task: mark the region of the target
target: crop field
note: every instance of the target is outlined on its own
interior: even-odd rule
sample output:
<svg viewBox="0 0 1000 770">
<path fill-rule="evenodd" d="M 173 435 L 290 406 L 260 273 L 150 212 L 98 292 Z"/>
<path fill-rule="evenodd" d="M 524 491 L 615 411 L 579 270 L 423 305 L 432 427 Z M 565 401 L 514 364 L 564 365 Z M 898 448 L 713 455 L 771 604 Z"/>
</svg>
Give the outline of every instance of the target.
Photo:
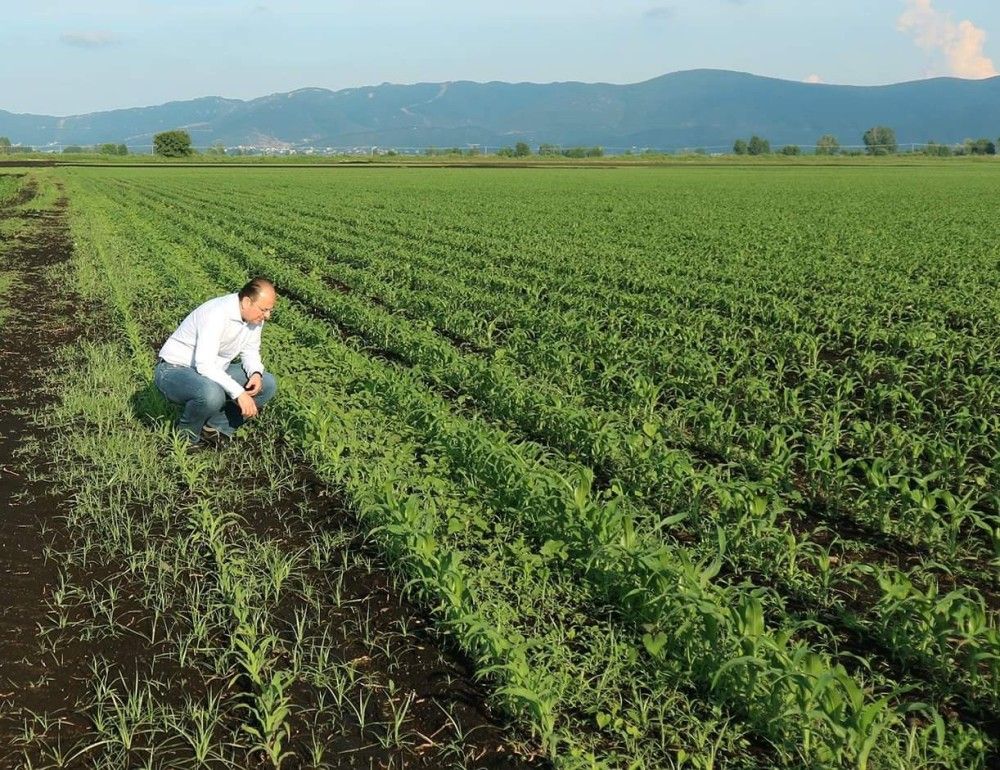
<svg viewBox="0 0 1000 770">
<path fill-rule="evenodd" d="M 882 165 L 863 166 L 474 169 L 61 168 L 30 172 L 37 199 L 63 205 L 71 259 L 48 273 L 49 286 L 72 288 L 67 311 L 84 325 L 48 383 L 57 395 L 34 418 L 47 438 L 31 449 L 38 479 L 51 481 L 70 506 L 50 549 L 62 576 L 39 633 L 47 654 L 67 658 L 80 644 L 128 636 L 147 668 L 140 677 L 90 651 L 89 685 L 63 726 L 25 719 L 18 750 L 36 766 L 405 767 L 707 768 L 988 768 L 1000 761 L 1000 239 L 994 164 Z M 257 275 L 274 279 L 280 300 L 264 332 L 264 360 L 279 379 L 279 395 L 265 415 L 219 455 L 187 455 L 170 430 L 170 410 L 149 385 L 158 346 L 191 308 Z M 446 729 L 431 727 L 411 659 L 425 642 L 462 661 L 490 709 L 471 729 L 451 712 Z M 411 604 L 382 610 L 340 595 L 362 569 Z M 24 179 L 0 176 L 0 203 L 23 196 Z M 392 629 L 361 627 L 388 612 Z M 5 257 L 0 282 L 18 278 Z M 345 638 L 360 646 L 335 660 Z"/>
</svg>

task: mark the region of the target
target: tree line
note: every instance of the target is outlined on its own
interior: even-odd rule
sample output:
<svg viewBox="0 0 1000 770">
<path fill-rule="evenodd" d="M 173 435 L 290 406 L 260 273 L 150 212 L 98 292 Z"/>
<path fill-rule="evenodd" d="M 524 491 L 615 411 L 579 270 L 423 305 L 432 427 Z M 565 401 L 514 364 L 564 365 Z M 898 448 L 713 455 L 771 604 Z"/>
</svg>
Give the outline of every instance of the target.
<svg viewBox="0 0 1000 770">
<path fill-rule="evenodd" d="M 956 145 L 932 142 L 914 148 L 913 152 L 936 157 L 959 155 L 996 155 L 999 142 L 986 138 L 968 140 Z M 181 129 L 156 133 L 153 143 L 153 154 L 165 157 L 186 157 L 195 154 L 190 135 Z M 895 130 L 885 126 L 874 126 L 863 133 L 864 154 L 879 156 L 899 153 Z M 733 154 L 755 156 L 775 153 L 792 156 L 802 154 L 802 147 L 794 144 L 785 145 L 773 152 L 769 140 L 754 134 L 749 140 L 736 139 L 732 148 Z M 537 155 L 541 157 L 593 158 L 604 156 L 604 147 L 575 146 L 566 148 L 552 143 L 543 143 L 538 146 Z M 115 156 L 129 155 L 128 147 L 121 143 L 104 143 L 91 146 L 70 145 L 62 149 L 63 154 L 92 153 Z M 813 148 L 815 155 L 862 154 L 860 150 L 845 150 L 834 135 L 826 134 L 819 138 Z M 432 148 L 423 150 L 426 156 L 473 156 L 486 154 L 481 147 L 458 148 Z M 520 141 L 513 146 L 500 147 L 494 154 L 499 157 L 525 158 L 536 154 L 528 143 Z M 31 146 L 13 145 L 8 137 L 0 136 L 0 154 L 20 154 L 36 151 Z M 244 152 L 240 148 L 228 149 L 218 141 L 204 152 L 208 155 L 240 155 Z M 397 151 L 388 149 L 383 154 L 396 155 Z"/>
<path fill-rule="evenodd" d="M 194 154 L 190 136 L 186 131 L 175 130 L 158 133 L 154 137 L 154 154 L 166 157 L 185 157 Z M 558 145 L 542 143 L 538 148 L 537 154 L 544 157 L 559 156 L 571 158 L 584 158 L 603 157 L 604 149 L 599 146 L 588 147 L 580 146 L 565 148 Z M 430 147 L 423 150 L 426 156 L 446 156 L 450 155 L 473 156 L 485 154 L 483 149 L 479 147 L 459 148 L 461 147 L 439 148 Z M 511 157 L 520 158 L 533 156 L 534 152 L 528 143 L 520 141 L 513 146 L 500 147 L 494 154 L 500 157 Z M 222 143 L 216 143 L 205 152 L 211 155 L 223 155 L 229 152 Z M 387 150 L 385 154 L 392 155 L 399 154 L 392 150 Z"/>
<path fill-rule="evenodd" d="M 913 149 L 913 152 L 936 156 L 967 155 L 996 155 L 998 143 L 986 138 L 968 139 L 957 145 L 942 144 L 932 141 Z M 883 126 L 873 126 L 864 132 L 862 139 L 865 154 L 876 156 L 898 154 L 899 147 L 894 128 Z M 754 134 L 749 140 L 737 139 L 733 145 L 732 152 L 737 155 L 763 155 L 772 154 L 770 141 Z M 818 139 L 814 147 L 815 155 L 836 155 L 845 152 L 836 137 L 830 134 L 825 134 Z M 777 152 L 786 155 L 799 155 L 803 151 L 799 145 L 789 144 L 780 148 Z"/>
<path fill-rule="evenodd" d="M 94 153 L 99 154 L 117 156 L 124 156 L 129 154 L 128 148 L 125 144 L 103 143 L 92 147 L 75 145 L 70 145 L 61 150 L 65 154 Z"/>
<path fill-rule="evenodd" d="M 69 145 L 62 150 L 63 154 L 86 153 L 92 153 L 117 156 L 129 155 L 128 147 L 122 143 L 104 143 L 91 146 Z M 33 147 L 24 145 L 14 145 L 8 137 L 0 135 L 0 154 L 19 154 L 36 152 Z"/>
</svg>

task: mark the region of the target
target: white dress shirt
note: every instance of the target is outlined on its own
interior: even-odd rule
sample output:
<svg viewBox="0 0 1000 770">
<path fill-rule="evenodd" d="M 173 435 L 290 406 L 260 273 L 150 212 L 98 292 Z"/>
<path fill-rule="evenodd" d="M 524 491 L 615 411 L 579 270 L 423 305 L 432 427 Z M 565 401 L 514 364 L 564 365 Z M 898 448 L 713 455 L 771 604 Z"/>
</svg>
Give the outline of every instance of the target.
<svg viewBox="0 0 1000 770">
<path fill-rule="evenodd" d="M 246 322 L 241 318 L 239 294 L 233 293 L 209 300 L 192 311 L 166 341 L 159 351 L 159 357 L 169 364 L 193 367 L 198 373 L 219 384 L 233 400 L 246 391 L 239 383 L 227 374 L 226 370 L 236 357 L 240 357 L 243 370 L 249 378 L 253 373 L 265 373 L 260 354 L 262 322 L 255 324 Z"/>
</svg>

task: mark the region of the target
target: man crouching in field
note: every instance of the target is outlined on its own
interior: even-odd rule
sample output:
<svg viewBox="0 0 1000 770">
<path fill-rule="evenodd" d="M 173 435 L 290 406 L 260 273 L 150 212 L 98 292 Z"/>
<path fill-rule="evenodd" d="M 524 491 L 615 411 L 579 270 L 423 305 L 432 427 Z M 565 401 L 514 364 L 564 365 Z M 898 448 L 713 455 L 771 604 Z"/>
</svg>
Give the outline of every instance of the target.
<svg viewBox="0 0 1000 770">
<path fill-rule="evenodd" d="M 264 278 L 254 278 L 238 292 L 211 299 L 192 311 L 161 347 L 154 377 L 155 385 L 167 400 L 183 407 L 176 425 L 179 432 L 195 447 L 203 440 L 218 445 L 232 438 L 235 431 L 246 420 L 254 417 L 276 392 L 276 379 L 264 369 L 260 354 L 262 326 L 274 309 L 276 294 L 273 284 Z M 232 363 L 238 356 L 241 363 Z"/>
</svg>

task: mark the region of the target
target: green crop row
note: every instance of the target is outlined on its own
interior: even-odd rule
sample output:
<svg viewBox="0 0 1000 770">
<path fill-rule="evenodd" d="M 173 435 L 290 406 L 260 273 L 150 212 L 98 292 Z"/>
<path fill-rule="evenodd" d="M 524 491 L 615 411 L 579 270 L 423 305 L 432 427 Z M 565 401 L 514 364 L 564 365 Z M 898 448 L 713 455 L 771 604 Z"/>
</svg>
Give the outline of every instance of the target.
<svg viewBox="0 0 1000 770">
<path fill-rule="evenodd" d="M 823 678 L 819 675 L 822 670 L 830 670 L 835 672 L 837 669 L 827 669 L 828 664 L 824 664 L 820 656 L 817 664 L 816 659 L 806 657 L 800 664 L 814 667 L 811 669 L 804 669 L 804 671 L 812 670 L 813 674 L 804 673 L 801 678 L 802 685 L 814 685 L 818 682 L 822 682 Z M 655 656 L 663 651 L 665 646 L 669 640 L 665 640 L 661 637 L 661 633 L 652 629 L 648 634 L 644 641 L 647 652 Z M 746 628 L 750 629 L 750 636 L 752 639 L 755 632 L 751 629 L 757 628 L 757 621 L 752 619 L 755 611 L 753 601 L 749 604 L 739 604 L 739 618 L 747 614 L 747 619 L 741 621 Z M 564 546 L 569 546 L 577 549 L 577 553 L 570 555 L 580 556 L 579 545 L 574 545 L 574 540 L 570 537 L 565 540 L 550 538 L 546 539 L 543 544 L 549 546 L 550 550 L 554 549 L 555 553 L 549 555 L 558 555 L 561 548 L 560 543 Z M 819 749 L 806 749 L 809 750 L 815 750 L 819 752 L 816 756 L 820 757 L 824 756 L 823 752 L 837 751 L 836 745 L 829 734 L 820 739 L 816 739 L 819 741 Z M 838 714 L 839 718 L 830 723 L 843 724 L 846 720 L 843 714 L 837 711 L 837 709 L 849 708 L 843 704 L 847 702 L 843 700 L 838 701 L 835 697 L 835 700 L 826 702 L 826 708 Z M 567 518 L 566 523 L 560 526 L 567 528 L 556 530 L 560 534 L 566 534 L 566 529 L 572 526 L 578 526 L 580 525 L 572 523 L 581 517 L 585 521 L 587 520 L 586 513 L 579 511 L 579 505 L 577 505 L 576 517 Z M 202 259 L 218 262 L 218 257 L 211 254 L 213 247 L 217 248 L 217 244 L 207 243 L 207 250 L 203 244 L 199 249 L 194 249 L 202 254 Z M 863 746 L 864 736 L 862 736 L 861 743 L 855 744 L 845 756 L 852 755 L 856 757 L 862 756 L 861 747 Z M 480 480 L 481 472 L 485 466 L 479 465 L 472 468 L 473 474 L 477 482 L 482 483 Z M 459 445 L 458 453 L 463 457 L 467 457 L 471 445 Z M 486 491 L 490 494 L 495 494 L 497 491 L 497 481 L 486 484 Z M 407 391 L 402 394 L 410 393 L 419 396 L 420 390 L 415 384 Z M 434 579 L 439 591 L 441 583 L 447 583 L 447 580 L 439 575 Z M 235 270 L 230 262 L 229 271 L 238 274 L 241 268 L 245 269 L 246 265 L 242 265 Z M 491 441 L 488 437 L 486 440 L 486 447 L 495 446 L 495 439 Z M 421 417 L 419 411 L 415 413 L 417 419 L 427 422 L 427 417 Z M 766 643 L 762 649 L 767 650 L 772 650 L 768 654 L 774 654 L 774 652 Z M 398 408 L 400 404 L 404 404 L 407 402 L 392 402 L 392 405 Z M 391 388 L 391 384 L 387 383 L 380 386 L 383 388 Z M 463 422 L 460 421 L 454 424 L 459 428 L 462 428 Z M 149 235 L 154 235 L 156 231 L 154 228 L 147 233 Z M 825 755 L 832 761 L 830 758 L 837 755 L 829 753 Z M 190 248 L 195 243 L 189 242 L 184 245 Z M 617 577 L 612 583 L 612 590 L 618 590 L 614 588 L 615 580 L 621 580 Z M 577 538 L 576 543 L 584 543 L 585 546 L 587 541 L 581 541 Z M 845 683 L 834 687 L 848 687 Z M 419 406 L 421 402 L 420 398 L 414 403 Z M 385 366 L 375 370 L 377 372 L 385 369 Z M 182 265 L 180 262 L 175 267 L 181 269 Z M 367 387 L 371 387 L 372 382 L 366 382 Z M 570 488 L 570 492 L 575 496 L 575 490 Z M 131 224 L 138 224 L 137 220 L 133 220 Z M 854 738 L 848 738 L 847 740 L 848 744 Z M 392 375 L 394 371 L 390 370 L 387 374 Z M 598 509 L 598 517 L 605 514 L 600 514 L 600 509 Z M 820 666 L 820 669 L 815 669 L 816 664 Z M 821 735 L 825 731 L 821 729 L 819 731 Z M 426 441 L 431 436 L 424 436 Z M 389 390 L 388 393 L 392 393 L 397 391 Z M 584 501 L 588 497 L 585 492 Z M 760 706 L 760 702 L 758 697 L 758 709 Z M 677 660 L 672 657 L 671 662 Z M 504 492 L 501 486 L 499 491 Z M 570 559 L 571 562 L 579 560 Z M 385 405 L 383 401 L 383 409 L 385 409 Z M 766 708 L 763 713 L 767 713 Z M 812 735 L 811 730 L 808 735 Z M 412 395 L 407 398 L 415 397 Z M 731 695 L 730 700 L 734 699 Z M 532 485 L 529 484 L 529 490 Z M 670 556 L 676 556 L 675 553 Z M 460 432 L 457 436 L 461 436 Z M 725 615 L 722 617 L 730 617 Z M 397 378 L 399 373 L 396 373 Z M 600 577 L 600 572 L 597 576 Z M 753 697 L 750 701 L 753 702 Z M 476 435 L 474 433 L 469 435 Z"/>
<path fill-rule="evenodd" d="M 913 636 L 906 644 L 893 634 L 886 647 L 902 661 L 911 661 L 917 650 L 926 666 L 949 677 L 952 673 L 970 683 L 973 700 L 984 696 L 996 704 L 998 638 L 995 620 L 986 612 L 981 597 L 962 589 L 952 593 L 949 605 L 961 604 L 967 612 L 979 607 L 980 622 L 968 626 L 956 615 L 955 625 L 926 620 L 927 607 L 915 602 L 898 603 L 896 594 L 883 587 L 881 599 L 867 607 L 868 613 L 859 616 L 857 605 L 843 606 L 838 597 L 858 581 L 857 564 L 842 564 L 826 549 L 816 550 L 811 543 L 800 541 L 786 529 L 774 527 L 774 514 L 781 508 L 781 500 L 769 500 L 766 486 L 729 481 L 695 469 L 689 459 L 673 450 L 657 453 L 650 434 L 639 432 L 616 438 L 612 414 L 602 423 L 576 420 L 573 413 L 553 407 L 539 387 L 526 388 L 515 379 L 497 377 L 489 366 L 469 370 L 479 359 L 464 359 L 443 342 L 421 354 L 436 342 L 422 330 L 398 324 L 381 310 L 350 300 L 295 271 L 289 272 L 268 257 L 256 257 L 234 236 L 199 230 L 208 247 L 233 254 L 252 272 L 268 269 L 288 288 L 313 300 L 319 308 L 353 331 L 362 331 L 369 340 L 377 339 L 407 360 L 414 360 L 414 350 L 429 380 L 489 404 L 492 412 L 542 433 L 549 445 L 572 450 L 593 462 L 596 445 L 610 446 L 622 474 L 641 472 L 656 482 L 659 493 L 671 491 L 669 497 L 660 499 L 662 508 L 686 511 L 668 524 L 683 520 L 688 529 L 700 518 L 702 534 L 714 541 L 716 523 L 724 522 L 729 543 L 727 562 L 742 551 L 752 554 L 765 546 L 793 556 L 787 567 L 775 562 L 755 567 L 777 584 L 791 584 L 799 596 L 822 606 L 836 605 L 836 614 L 854 630 L 861 628 L 885 640 L 885 606 L 894 605 L 897 614 L 907 608 L 916 614 L 907 625 Z M 868 584 L 875 588 L 914 583 L 894 570 L 873 565 L 864 570 L 873 574 Z M 390 333 L 365 324 L 395 323 Z M 817 581 L 802 566 L 819 565 Z M 629 491 L 635 491 L 635 482 L 625 475 Z M 187 214 L 175 211 L 174 220 L 181 220 Z M 210 218 L 199 213 L 198 222 Z M 769 510 L 771 519 L 760 516 Z"/>
<path fill-rule="evenodd" d="M 353 499 L 415 589 L 436 609 L 436 614 L 498 684 L 498 696 L 512 713 L 524 715 L 546 744 L 563 752 L 566 766 L 591 766 L 589 745 L 602 742 L 605 761 L 620 754 L 658 766 L 676 751 L 697 757 L 708 751 L 715 740 L 740 746 L 740 731 L 706 718 L 702 726 L 680 735 L 679 724 L 694 724 L 680 715 L 693 708 L 684 704 L 684 696 L 641 674 L 642 662 L 635 649 L 604 623 L 580 620 L 587 598 L 573 581 L 549 574 L 531 553 L 484 512 L 476 524 L 455 528 L 456 514 L 472 515 L 474 501 L 449 488 L 444 478 L 428 477 L 426 465 L 414 466 L 404 428 L 366 406 L 364 392 L 348 392 L 350 367 L 335 351 L 318 359 L 307 329 L 295 332 L 307 339 L 299 341 L 275 326 L 273 345 L 289 352 L 288 360 L 310 375 L 322 370 L 326 376 L 295 386 L 295 375 L 285 377 L 290 428 L 308 449 L 318 429 L 326 444 L 324 425 L 343 423 L 357 430 L 337 432 L 339 461 L 324 468 L 351 491 Z M 115 283 L 136 326 L 153 339 L 164 332 L 169 318 L 198 297 L 222 287 L 206 277 L 188 251 L 156 237 L 148 223 L 115 209 L 103 213 L 95 201 L 77 197 L 87 214 L 80 235 L 105 254 L 97 270 L 121 277 Z M 596 720 L 603 714 L 615 715 L 602 735 L 571 729 L 566 719 L 577 709 Z M 483 527 L 508 544 L 500 553 L 478 554 L 464 549 L 482 538 Z M 153 283 L 133 283 L 136 276 L 152 268 L 159 271 Z M 588 683 L 600 676 L 610 677 L 610 684 L 596 692 Z M 164 307 L 151 306 L 147 299 L 152 294 L 163 299 Z M 476 571 L 470 572 L 464 561 L 476 562 Z M 427 498 L 415 505 L 417 489 Z M 339 369 L 342 380 L 329 380 Z M 219 276 L 224 283 L 234 275 Z"/>
<path fill-rule="evenodd" d="M 659 371 L 655 377 L 618 367 L 611 379 L 632 384 L 637 398 L 616 405 L 613 393 L 560 386 L 552 378 L 551 362 L 563 360 L 561 349 L 571 352 L 561 368 L 583 373 L 596 366 L 603 379 L 614 355 L 639 358 L 617 339 L 596 352 L 588 347 L 592 331 L 576 337 L 543 313 L 527 315 L 518 328 L 539 329 L 520 345 L 535 356 L 525 360 L 511 333 L 494 357 L 503 356 L 502 366 L 527 379 L 523 372 L 534 372 L 531 387 L 553 392 L 584 409 L 602 405 L 590 419 L 591 425 L 608 424 L 608 405 L 614 405 L 631 432 L 652 423 L 667 443 L 703 447 L 756 477 L 764 474 L 796 496 L 804 492 L 810 507 L 829 510 L 832 517 L 858 518 L 868 526 L 930 545 L 938 558 L 950 558 L 982 542 L 994 551 L 998 548 L 996 502 L 988 492 L 993 483 L 997 416 L 989 407 L 996 385 L 975 376 L 968 377 L 977 392 L 957 390 L 940 374 L 953 371 L 935 360 L 930 371 L 904 369 L 900 372 L 922 381 L 920 392 L 937 394 L 946 411 L 911 409 L 906 422 L 920 419 L 920 414 L 938 414 L 918 433 L 904 426 L 893 416 L 879 420 L 864 419 L 867 402 L 851 400 L 858 388 L 882 409 L 887 399 L 911 403 L 916 385 L 864 388 L 864 382 L 888 365 L 876 355 L 864 355 L 866 374 L 836 374 L 817 367 L 820 350 L 815 339 L 797 333 L 795 345 L 806 369 L 798 369 L 782 355 L 768 355 L 768 349 L 781 349 L 787 343 L 763 338 L 764 354 L 754 353 L 760 366 L 774 366 L 779 388 L 736 364 L 723 373 L 711 360 L 715 357 L 733 359 L 733 350 L 702 353 L 698 370 L 688 367 L 672 378 L 687 381 L 686 392 L 669 394 L 671 378 Z M 336 259 L 326 268 L 321 236 L 305 242 L 297 221 L 275 228 L 244 207 L 243 213 L 200 211 L 200 215 L 249 244 L 262 245 L 270 233 L 278 234 L 310 275 L 361 291 L 362 298 L 338 298 L 335 309 L 373 297 L 395 312 L 414 308 L 379 286 L 388 283 L 376 265 L 348 272 Z M 413 315 L 418 330 L 428 320 L 455 335 L 456 325 L 423 309 Z M 756 417 L 747 418 L 746 393 L 772 399 L 766 417 L 754 406 Z M 482 308 L 492 301 L 487 294 L 469 288 L 464 302 Z M 434 345 L 447 356 L 451 342 L 425 331 L 423 347 Z M 446 293 L 437 285 L 413 294 L 433 303 Z M 696 339 L 682 340 L 681 361 L 698 354 Z M 681 329 L 691 331 L 694 320 L 681 318 L 658 331 Z M 735 334 L 717 328 L 715 335 L 734 338 L 738 347 L 750 351 Z M 662 344 L 652 328 L 643 338 L 654 348 Z M 675 404 L 668 413 L 656 407 L 665 397 Z M 727 392 L 719 380 L 731 381 L 742 390 Z M 791 377 L 802 383 L 793 388 L 780 385 Z M 711 389 L 714 399 L 704 399 L 704 390 Z M 794 487 L 789 480 L 798 477 L 803 485 Z M 876 483 L 863 483 L 866 477 L 882 479 Z M 967 382 L 959 369 L 956 382 Z M 568 340 L 577 347 L 561 348 Z M 404 322 L 389 319 L 397 327 Z"/>
<path fill-rule="evenodd" d="M 929 737 L 916 723 L 907 731 L 899 717 L 895 698 L 879 699 L 825 653 L 803 643 L 795 624 L 763 616 L 769 593 L 711 580 L 722 564 L 675 543 L 666 549 L 660 539 L 634 522 L 636 511 L 614 488 L 595 494 L 571 457 L 551 457 L 551 449 L 509 439 L 460 404 L 457 411 L 425 389 L 428 374 L 449 391 L 448 368 L 467 360 L 457 356 L 435 361 L 432 353 L 446 351 L 401 325 L 392 329 L 407 342 L 397 352 L 416 364 L 412 373 L 371 359 L 339 341 L 335 334 L 346 311 L 356 312 L 357 323 L 380 319 L 376 312 L 338 303 L 321 282 L 294 268 L 285 268 L 277 254 L 254 254 L 233 231 L 201 211 L 204 227 L 179 228 L 172 221 L 190 218 L 184 207 L 148 214 L 135 192 L 115 193 L 101 204 L 96 200 L 106 194 L 92 179 L 83 179 L 90 197 L 81 205 L 92 217 L 102 204 L 109 221 L 94 241 L 119 242 L 120 255 L 137 251 L 162 264 L 162 280 L 181 308 L 197 294 L 182 275 L 200 263 L 209 281 L 223 287 L 249 271 L 269 267 L 296 288 L 303 310 L 289 312 L 276 326 L 296 331 L 282 339 L 277 360 L 293 375 L 288 404 L 289 428 L 330 476 L 346 487 L 360 510 L 419 579 L 430 602 L 438 602 L 441 620 L 474 652 L 485 670 L 511 675 L 524 668 L 523 661 L 508 669 L 512 652 L 481 627 L 474 610 L 482 602 L 462 589 L 482 578 L 478 572 L 493 550 L 478 537 L 459 551 L 435 550 L 441 532 L 467 525 L 477 507 L 487 522 L 498 521 L 527 536 L 530 550 L 520 555 L 523 571 L 540 556 L 546 572 L 582 575 L 603 602 L 610 602 L 633 630 L 634 647 L 678 682 L 685 682 L 731 708 L 761 736 L 779 746 L 784 756 L 802 750 L 809 762 L 862 763 L 870 750 L 891 763 L 894 756 L 931 763 Z M 369 420 L 390 415 L 409 443 L 388 467 L 366 456 L 368 433 L 351 433 L 339 418 L 331 422 L 325 406 L 340 388 L 365 401 Z M 541 734 L 551 739 L 565 713 L 551 689 L 521 687 L 518 679 L 497 679 L 513 710 L 528 710 Z M 163 314 L 126 298 L 136 309 L 135 349 L 147 346 L 164 328 Z M 953 723 L 937 751 L 977 753 L 975 733 Z M 595 715 L 599 728 L 614 724 L 610 708 Z M 419 470 L 432 461 L 438 469 L 430 486 Z M 429 357 L 416 361 L 411 355 L 425 339 Z M 318 381 L 327 383 L 318 401 L 309 389 Z M 386 492 L 384 482 L 404 479 L 403 487 Z M 520 396 L 529 390 L 512 380 L 510 393 Z M 657 586 L 687 587 L 678 596 Z M 561 439 L 554 429 L 544 437 L 554 445 Z M 508 419 L 530 421 L 514 408 Z M 161 320 L 151 324 L 142 320 L 144 312 Z M 755 506 L 756 496 L 735 504 Z M 366 463 L 351 462 L 353 455 L 365 456 Z M 377 335 L 365 332 L 369 346 Z"/>
</svg>

